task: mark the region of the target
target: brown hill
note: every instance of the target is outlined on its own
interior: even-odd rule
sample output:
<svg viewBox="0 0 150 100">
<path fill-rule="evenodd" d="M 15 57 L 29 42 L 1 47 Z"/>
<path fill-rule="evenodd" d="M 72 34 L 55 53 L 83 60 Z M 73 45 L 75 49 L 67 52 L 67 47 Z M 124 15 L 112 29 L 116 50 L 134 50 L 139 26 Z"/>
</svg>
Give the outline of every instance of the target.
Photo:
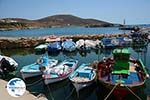
<svg viewBox="0 0 150 100">
<path fill-rule="evenodd" d="M 53 15 L 55 16 L 51 16 L 35 20 L 31 20 L 19 18 L 10 18 L 0 19 L 0 29 L 18 29 L 33 28 L 50 27 L 56 27 L 73 26 L 79 26 L 94 27 L 98 27 L 113 26 L 113 24 L 111 23 L 106 22 L 94 19 L 85 19 L 81 18 L 71 15 Z"/>
</svg>

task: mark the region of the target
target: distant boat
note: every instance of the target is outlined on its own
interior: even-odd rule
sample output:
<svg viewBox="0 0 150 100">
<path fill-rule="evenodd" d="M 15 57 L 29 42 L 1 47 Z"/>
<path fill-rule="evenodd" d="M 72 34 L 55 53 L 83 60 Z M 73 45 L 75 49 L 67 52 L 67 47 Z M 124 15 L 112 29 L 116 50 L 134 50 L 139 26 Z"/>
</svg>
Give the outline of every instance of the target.
<svg viewBox="0 0 150 100">
<path fill-rule="evenodd" d="M 61 50 L 62 50 L 61 41 L 59 41 L 55 42 L 49 43 L 48 48 L 48 52 L 50 53 L 57 52 Z"/>
<path fill-rule="evenodd" d="M 132 42 L 132 39 L 130 39 L 126 37 L 120 37 L 116 38 L 104 38 L 101 40 L 101 44 L 102 48 L 107 48 L 105 49 L 110 48 L 123 47 L 130 46 Z"/>
<path fill-rule="evenodd" d="M 93 41 L 95 40 L 85 40 L 85 46 L 88 50 L 88 48 L 91 49 L 95 49 L 99 48 L 100 44 L 100 41 L 98 40 Z"/>
<path fill-rule="evenodd" d="M 114 88 L 113 94 L 117 95 L 118 96 L 122 97 L 131 92 L 127 89 L 135 90 L 137 87 L 141 87 L 144 84 L 146 80 L 149 76 L 148 72 L 147 72 L 143 63 L 141 60 L 137 60 L 130 57 L 131 54 L 130 53 L 128 49 L 124 48 L 122 49 L 115 49 L 113 52 L 113 57 L 108 58 L 104 58 L 103 60 L 99 62 L 97 69 L 98 73 L 98 81 L 105 86 L 105 88 L 112 90 Z"/>
<path fill-rule="evenodd" d="M 120 27 L 118 28 L 121 30 L 134 30 L 134 27 L 132 26 L 126 25 L 126 22 L 124 18 L 123 25 Z"/>
<path fill-rule="evenodd" d="M 69 59 L 67 60 L 65 60 L 56 66 L 52 68 L 50 68 L 50 69 L 45 71 L 43 75 L 44 82 L 46 85 L 52 83 L 60 81 L 68 78 L 72 72 L 76 69 L 78 62 L 77 60 Z"/>
<path fill-rule="evenodd" d="M 49 59 L 48 56 L 45 56 L 40 58 L 37 60 L 38 61 L 34 63 L 23 67 L 20 71 L 21 74 L 23 79 L 36 76 L 42 75 L 42 73 L 44 70 L 48 70 L 50 68 L 54 66 L 58 63 L 58 60 L 53 59 Z"/>
<path fill-rule="evenodd" d="M 79 39 L 76 43 L 76 48 L 79 50 L 86 50 L 84 40 L 83 39 Z"/>
<path fill-rule="evenodd" d="M 81 39 L 76 42 L 76 46 L 78 50 L 85 51 L 93 49 L 98 49 L 100 46 L 100 41 L 98 40 L 93 41 L 95 40 L 85 40 Z"/>
<path fill-rule="evenodd" d="M 7 72 L 11 72 L 15 71 L 18 66 L 18 63 L 13 59 L 9 57 L 0 55 L 0 73 L 2 73 L 2 74 L 6 72 L 9 73 Z"/>
<path fill-rule="evenodd" d="M 58 37 L 54 35 L 46 37 L 45 36 L 45 41 L 48 42 L 54 42 L 61 41 L 61 38 Z"/>
<path fill-rule="evenodd" d="M 90 66 L 89 64 L 83 64 L 81 65 L 71 74 L 69 78 L 73 83 L 76 88 L 77 92 L 78 91 L 92 84 L 96 78 L 96 74 L 95 70 L 91 67 Z"/>
<path fill-rule="evenodd" d="M 41 44 L 37 46 L 34 48 L 36 52 L 45 52 L 46 51 L 48 47 L 48 43 L 44 43 L 46 44 Z"/>
<path fill-rule="evenodd" d="M 132 37 L 133 42 L 138 43 L 136 44 L 140 43 L 144 44 L 142 43 L 147 42 L 150 41 L 148 39 L 148 35 L 150 34 L 146 33 L 140 32 L 138 28 L 137 31 L 132 31 L 130 35 L 131 39 Z"/>
<path fill-rule="evenodd" d="M 76 46 L 75 42 L 74 42 L 71 40 L 67 40 L 63 42 L 62 41 L 62 46 L 63 50 L 71 52 L 76 50 Z"/>
<path fill-rule="evenodd" d="M 122 26 L 124 27 L 119 27 L 120 30 L 134 30 L 134 27 L 128 26 Z"/>
</svg>

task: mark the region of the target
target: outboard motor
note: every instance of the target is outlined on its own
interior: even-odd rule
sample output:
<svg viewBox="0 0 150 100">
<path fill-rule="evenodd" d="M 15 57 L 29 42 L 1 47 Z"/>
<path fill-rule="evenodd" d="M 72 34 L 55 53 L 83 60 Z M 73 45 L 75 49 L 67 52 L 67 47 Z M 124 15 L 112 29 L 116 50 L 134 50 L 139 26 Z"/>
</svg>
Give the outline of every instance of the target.
<svg viewBox="0 0 150 100">
<path fill-rule="evenodd" d="M 2 58 L 0 62 L 0 73 L 5 75 L 5 76 L 10 72 L 12 72 L 16 70 L 16 69 L 17 68 L 12 65 L 10 65 L 9 61 L 4 58 Z"/>
</svg>

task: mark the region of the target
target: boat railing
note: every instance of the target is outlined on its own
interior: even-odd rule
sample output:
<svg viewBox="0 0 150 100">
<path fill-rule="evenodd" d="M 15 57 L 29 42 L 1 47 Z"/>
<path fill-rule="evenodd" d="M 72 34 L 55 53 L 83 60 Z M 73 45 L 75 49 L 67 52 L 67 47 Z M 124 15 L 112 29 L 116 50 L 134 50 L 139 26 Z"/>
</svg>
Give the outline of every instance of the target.
<svg viewBox="0 0 150 100">
<path fill-rule="evenodd" d="M 141 59 L 139 59 L 139 62 L 143 69 L 145 74 L 146 74 L 146 78 L 149 78 L 149 75 L 146 69 L 145 70 L 145 65 L 143 63 Z"/>
</svg>

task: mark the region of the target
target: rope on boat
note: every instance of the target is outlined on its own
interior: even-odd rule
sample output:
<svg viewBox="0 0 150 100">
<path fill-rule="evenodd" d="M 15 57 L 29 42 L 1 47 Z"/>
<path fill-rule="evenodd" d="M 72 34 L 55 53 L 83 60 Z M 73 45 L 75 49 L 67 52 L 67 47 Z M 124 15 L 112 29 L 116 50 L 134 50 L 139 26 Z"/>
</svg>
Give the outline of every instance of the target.
<svg viewBox="0 0 150 100">
<path fill-rule="evenodd" d="M 120 83 L 116 84 L 113 88 L 105 98 L 104 100 L 107 100 L 114 90 L 118 85 Z"/>
<path fill-rule="evenodd" d="M 26 84 L 27 88 L 28 87 L 32 86 L 38 83 L 44 79 L 41 78 L 40 80 L 36 81 L 35 82 L 30 84 Z"/>
<path fill-rule="evenodd" d="M 134 93 L 129 87 L 125 86 L 135 97 L 137 97 L 138 100 L 142 100 L 139 96 Z"/>
</svg>

